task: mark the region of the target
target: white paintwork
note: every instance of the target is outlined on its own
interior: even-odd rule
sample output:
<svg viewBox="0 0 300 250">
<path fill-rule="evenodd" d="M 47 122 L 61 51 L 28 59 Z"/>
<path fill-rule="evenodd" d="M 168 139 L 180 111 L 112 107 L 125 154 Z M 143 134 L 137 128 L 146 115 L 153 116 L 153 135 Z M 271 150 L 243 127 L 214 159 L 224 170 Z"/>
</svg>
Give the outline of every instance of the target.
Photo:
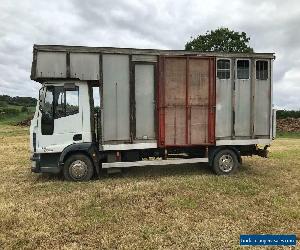
<svg viewBox="0 0 300 250">
<path fill-rule="evenodd" d="M 227 145 L 252 145 L 257 144 L 268 145 L 270 144 L 272 140 L 270 139 L 249 139 L 251 140 L 246 139 L 244 140 L 217 140 L 216 142 L 216 146 Z"/>
<path fill-rule="evenodd" d="M 180 164 L 199 163 L 206 163 L 208 162 L 208 158 L 193 158 L 191 159 L 183 159 L 163 160 L 150 160 L 131 162 L 120 162 L 106 163 L 102 163 L 102 168 L 122 168 L 129 167 L 142 166 L 165 165 L 169 165 L 176 164 L 176 165 Z"/>
<path fill-rule="evenodd" d="M 115 150 L 127 150 L 140 149 L 144 149 L 157 148 L 157 142 L 152 142 L 154 143 L 142 143 L 124 144 L 105 144 L 103 145 L 103 149 L 104 151 Z"/>
<path fill-rule="evenodd" d="M 30 134 L 32 139 L 32 133 L 35 132 L 36 134 L 36 153 L 50 153 L 61 152 L 68 146 L 75 143 L 90 142 L 92 141 L 92 138 L 90 128 L 90 113 L 89 102 L 88 87 L 86 82 L 75 82 L 75 85 L 79 87 L 79 113 L 65 117 L 62 117 L 54 120 L 54 131 L 52 135 L 42 135 L 41 130 L 41 115 L 37 105 L 37 110 L 33 119 L 31 123 Z M 73 136 L 76 134 L 82 134 L 82 140 L 78 141 L 73 141 Z M 59 86 L 63 86 L 66 81 L 57 82 L 57 81 L 50 85 Z M 32 146 L 31 148 L 32 152 L 33 150 Z"/>
</svg>

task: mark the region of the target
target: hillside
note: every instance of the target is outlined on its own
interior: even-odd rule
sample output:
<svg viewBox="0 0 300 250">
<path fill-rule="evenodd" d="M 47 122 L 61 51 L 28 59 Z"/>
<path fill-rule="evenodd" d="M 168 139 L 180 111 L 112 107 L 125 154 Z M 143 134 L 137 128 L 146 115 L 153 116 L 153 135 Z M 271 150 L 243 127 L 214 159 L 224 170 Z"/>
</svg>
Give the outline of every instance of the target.
<svg viewBox="0 0 300 250">
<path fill-rule="evenodd" d="M 0 95 L 0 123 L 3 124 L 12 124 L 14 125 L 20 122 L 20 121 L 27 120 L 31 118 L 34 112 L 37 100 L 35 98 L 29 97 L 11 97 L 7 95 Z"/>
</svg>

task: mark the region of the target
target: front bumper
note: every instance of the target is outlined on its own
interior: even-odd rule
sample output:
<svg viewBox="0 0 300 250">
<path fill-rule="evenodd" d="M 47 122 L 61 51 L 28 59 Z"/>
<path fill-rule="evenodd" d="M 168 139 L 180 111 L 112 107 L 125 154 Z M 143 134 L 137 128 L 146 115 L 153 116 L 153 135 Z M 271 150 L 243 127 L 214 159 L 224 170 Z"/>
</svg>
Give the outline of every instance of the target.
<svg viewBox="0 0 300 250">
<path fill-rule="evenodd" d="M 35 173 L 51 173 L 56 174 L 60 173 L 62 168 L 59 163 L 59 155 L 61 154 L 53 154 L 49 153 L 41 154 L 35 153 L 31 156 L 30 161 L 31 159 L 31 171 Z"/>
<path fill-rule="evenodd" d="M 40 164 L 40 154 L 34 154 L 30 157 L 31 163 L 31 172 L 38 173 L 42 172 L 41 171 Z"/>
</svg>

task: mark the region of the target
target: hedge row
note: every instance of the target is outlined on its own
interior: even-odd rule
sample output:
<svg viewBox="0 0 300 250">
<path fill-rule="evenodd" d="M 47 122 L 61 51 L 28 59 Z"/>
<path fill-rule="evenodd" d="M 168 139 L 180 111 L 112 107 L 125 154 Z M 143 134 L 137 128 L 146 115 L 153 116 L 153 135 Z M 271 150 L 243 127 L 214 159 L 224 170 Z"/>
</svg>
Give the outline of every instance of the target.
<svg viewBox="0 0 300 250">
<path fill-rule="evenodd" d="M 277 110 L 276 115 L 278 119 L 291 118 L 300 118 L 300 110 L 297 111 L 293 110 Z"/>
</svg>

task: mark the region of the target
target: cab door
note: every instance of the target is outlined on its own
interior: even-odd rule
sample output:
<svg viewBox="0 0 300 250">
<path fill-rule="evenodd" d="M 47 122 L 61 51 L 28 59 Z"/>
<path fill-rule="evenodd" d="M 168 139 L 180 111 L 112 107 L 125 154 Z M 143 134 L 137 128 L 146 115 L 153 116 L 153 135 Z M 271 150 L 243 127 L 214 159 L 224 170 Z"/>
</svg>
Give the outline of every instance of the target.
<svg viewBox="0 0 300 250">
<path fill-rule="evenodd" d="M 87 142 L 91 142 L 90 119 L 90 114 L 88 94 L 88 90 L 87 86 L 80 84 L 74 84 L 72 85 L 65 85 L 47 86 L 43 108 L 40 113 L 39 124 L 41 124 L 37 140 L 37 152 L 51 153 L 60 152 L 66 147 L 74 143 Z"/>
</svg>

